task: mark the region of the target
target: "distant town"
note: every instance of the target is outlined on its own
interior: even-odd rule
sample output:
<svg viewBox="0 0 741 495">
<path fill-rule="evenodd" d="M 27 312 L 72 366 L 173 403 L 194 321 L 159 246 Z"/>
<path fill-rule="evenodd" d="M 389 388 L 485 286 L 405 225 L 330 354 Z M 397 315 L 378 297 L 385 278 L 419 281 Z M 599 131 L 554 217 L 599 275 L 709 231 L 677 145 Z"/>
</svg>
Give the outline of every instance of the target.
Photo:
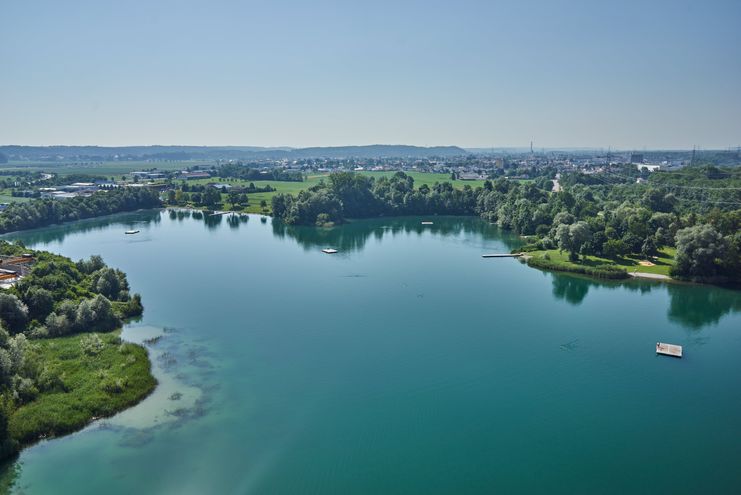
<svg viewBox="0 0 741 495">
<path fill-rule="evenodd" d="M 674 171 L 697 162 L 719 166 L 736 166 L 741 164 L 741 154 L 738 148 L 725 150 L 643 151 L 503 149 L 484 149 L 466 150 L 455 147 L 431 148 L 388 146 L 326 148 L 312 148 L 311 152 L 290 149 L 165 147 L 106 148 L 90 147 L 38 147 L 0 146 L 0 187 L 3 191 L 0 209 L 4 209 L 13 198 L 43 198 L 66 199 L 121 187 L 149 187 L 166 192 L 175 182 L 206 181 L 225 192 L 232 188 L 231 184 L 219 182 L 220 170 L 224 165 L 239 165 L 258 172 L 250 180 L 274 180 L 274 170 L 280 170 L 286 174 L 296 174 L 296 181 L 307 175 L 327 174 L 337 171 L 378 172 L 403 171 L 446 175 L 450 180 L 477 181 L 500 178 L 526 180 L 546 175 L 552 176 L 555 191 L 559 188 L 558 180 L 561 174 L 577 172 L 586 175 L 620 174 L 623 179 L 643 183 L 651 173 Z"/>
</svg>

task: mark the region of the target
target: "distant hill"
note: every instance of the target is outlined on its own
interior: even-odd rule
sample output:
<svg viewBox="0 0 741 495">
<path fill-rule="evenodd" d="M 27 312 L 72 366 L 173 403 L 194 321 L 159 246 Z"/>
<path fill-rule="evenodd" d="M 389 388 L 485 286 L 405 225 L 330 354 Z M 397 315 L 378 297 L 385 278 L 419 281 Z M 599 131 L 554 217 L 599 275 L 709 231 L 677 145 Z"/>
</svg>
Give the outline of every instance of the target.
<svg viewBox="0 0 741 495">
<path fill-rule="evenodd" d="M 287 157 L 315 158 L 378 158 L 401 157 L 425 157 L 438 156 L 443 157 L 452 156 L 465 155 L 466 151 L 461 148 L 454 146 L 423 147 L 404 145 L 368 145 L 364 146 L 322 147 L 302 148 L 294 149 L 286 153 Z"/>
<path fill-rule="evenodd" d="M 380 145 L 300 148 L 274 147 L 275 148 L 240 146 L 145 146 L 110 147 L 90 146 L 26 146 L 9 145 L 0 147 L 0 153 L 7 155 L 10 160 L 37 161 L 99 161 L 122 160 L 181 160 L 214 159 L 254 160 L 267 159 L 330 158 L 383 158 L 396 157 L 400 158 L 443 157 L 465 155 L 467 151 L 455 146 L 422 147 L 403 145 Z"/>
</svg>

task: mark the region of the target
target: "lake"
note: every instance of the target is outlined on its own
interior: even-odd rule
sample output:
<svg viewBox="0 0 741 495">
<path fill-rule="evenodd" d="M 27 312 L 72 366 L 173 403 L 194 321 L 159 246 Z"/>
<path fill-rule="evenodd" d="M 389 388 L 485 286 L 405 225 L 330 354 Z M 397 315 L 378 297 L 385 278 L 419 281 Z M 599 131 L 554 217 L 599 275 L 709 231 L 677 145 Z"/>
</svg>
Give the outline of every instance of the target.
<svg viewBox="0 0 741 495">
<path fill-rule="evenodd" d="M 15 478 L 15 493 L 269 494 L 740 493 L 741 484 L 741 293 L 714 287 L 637 281 L 608 283 L 538 271 L 512 259 L 481 259 L 483 252 L 508 252 L 519 244 L 516 237 L 473 218 L 432 218 L 434 225 L 423 227 L 421 218 L 373 219 L 330 229 L 284 226 L 255 217 L 193 217 L 190 212 L 145 211 L 4 236 L 77 259 L 100 253 L 108 264 L 126 270 L 133 291 L 143 294 L 144 318 L 125 327 L 125 337 L 137 341 L 162 336 L 148 346 L 160 388 L 140 405 L 69 436 L 40 443 L 23 451 L 18 461 L 5 468 L 4 478 Z M 655 355 L 657 340 L 684 345 L 683 360 Z M 321 253 L 327 246 L 340 250 L 335 256 Z M 123 235 L 129 229 L 142 230 L 138 235 Z"/>
</svg>

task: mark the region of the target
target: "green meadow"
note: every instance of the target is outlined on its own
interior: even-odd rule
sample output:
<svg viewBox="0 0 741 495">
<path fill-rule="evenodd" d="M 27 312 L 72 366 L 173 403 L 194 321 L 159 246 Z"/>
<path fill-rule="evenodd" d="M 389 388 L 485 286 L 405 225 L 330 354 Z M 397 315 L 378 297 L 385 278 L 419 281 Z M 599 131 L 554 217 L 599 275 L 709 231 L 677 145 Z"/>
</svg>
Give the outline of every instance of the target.
<svg viewBox="0 0 741 495">
<path fill-rule="evenodd" d="M 570 261 L 568 252 L 556 249 L 548 250 L 543 250 L 528 252 L 530 256 L 543 258 L 547 254 L 551 261 L 566 265 L 595 267 L 601 265 L 609 265 L 622 268 L 629 272 L 633 272 L 657 274 L 669 276 L 670 267 L 674 264 L 674 257 L 676 253 L 676 248 L 670 247 L 664 247 L 659 250 L 658 256 L 651 260 L 654 266 L 647 266 L 639 264 L 645 259 L 638 255 L 631 255 L 614 258 L 608 258 L 591 255 L 583 255 L 577 263 Z"/>
</svg>

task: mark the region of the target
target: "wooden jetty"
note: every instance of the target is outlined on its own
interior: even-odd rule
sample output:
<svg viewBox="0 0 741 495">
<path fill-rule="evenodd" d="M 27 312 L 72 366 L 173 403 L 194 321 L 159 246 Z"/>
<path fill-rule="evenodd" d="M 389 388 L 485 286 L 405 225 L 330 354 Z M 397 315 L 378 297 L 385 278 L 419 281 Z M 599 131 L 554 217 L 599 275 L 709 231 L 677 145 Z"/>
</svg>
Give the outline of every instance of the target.
<svg viewBox="0 0 741 495">
<path fill-rule="evenodd" d="M 682 357 L 682 346 L 672 344 L 657 342 L 656 345 L 656 353 L 669 356 L 680 358 Z"/>
<path fill-rule="evenodd" d="M 491 254 L 484 254 L 483 253 L 482 258 L 497 258 L 514 257 L 518 257 L 522 255 L 522 253 L 511 253 L 501 254 L 493 253 Z"/>
<path fill-rule="evenodd" d="M 328 248 L 324 248 L 326 249 L 322 249 L 322 252 L 326 254 L 334 254 L 338 252 L 336 249 Z"/>
</svg>

